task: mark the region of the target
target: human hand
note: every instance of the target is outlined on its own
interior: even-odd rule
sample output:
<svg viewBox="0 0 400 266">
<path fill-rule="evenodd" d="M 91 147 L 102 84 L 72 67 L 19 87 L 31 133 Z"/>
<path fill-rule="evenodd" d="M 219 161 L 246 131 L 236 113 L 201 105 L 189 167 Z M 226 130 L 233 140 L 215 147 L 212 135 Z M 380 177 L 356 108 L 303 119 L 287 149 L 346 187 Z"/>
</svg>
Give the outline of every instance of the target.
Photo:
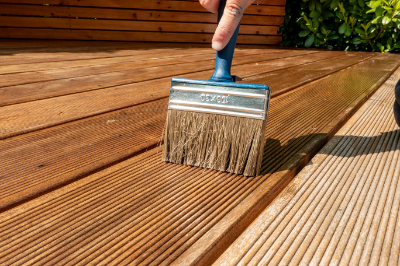
<svg viewBox="0 0 400 266">
<path fill-rule="evenodd" d="M 220 21 L 212 40 L 212 48 L 217 51 L 222 50 L 226 46 L 236 29 L 243 15 L 245 9 L 252 4 L 256 0 L 227 0 L 223 15 Z M 217 14 L 220 1 L 221 0 L 199 0 L 201 5 L 211 12 Z"/>
</svg>

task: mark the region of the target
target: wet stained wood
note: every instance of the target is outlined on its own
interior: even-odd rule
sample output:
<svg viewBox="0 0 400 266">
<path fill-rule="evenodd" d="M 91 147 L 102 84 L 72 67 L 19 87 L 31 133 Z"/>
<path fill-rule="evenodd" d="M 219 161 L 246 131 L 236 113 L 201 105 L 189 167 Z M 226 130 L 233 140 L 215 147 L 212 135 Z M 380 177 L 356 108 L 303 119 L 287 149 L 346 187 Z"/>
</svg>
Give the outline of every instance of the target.
<svg viewBox="0 0 400 266">
<path fill-rule="evenodd" d="M 242 77 L 244 82 L 265 83 L 273 89 L 261 177 L 248 178 L 207 170 L 161 163 L 159 146 L 165 121 L 168 91 L 171 76 L 206 79 L 212 74 L 213 62 L 212 53 L 203 48 L 166 47 L 154 46 L 154 59 L 150 52 L 142 54 L 140 46 L 115 48 L 115 57 L 100 58 L 92 57 L 101 52 L 101 44 L 91 56 L 90 46 L 86 46 L 87 59 L 72 58 L 74 49 L 85 49 L 76 42 L 56 42 L 46 48 L 36 48 L 37 41 L 27 50 L 21 49 L 19 59 L 25 52 L 35 56 L 51 54 L 51 50 L 62 52 L 61 46 L 70 48 L 55 60 L 38 63 L 36 69 L 2 74 L 3 89 L 12 88 L 21 94 L 7 94 L 12 98 L 24 98 L 24 103 L 14 102 L 0 108 L 1 127 L 0 159 L 4 164 L 0 174 L 0 242 L 0 264 L 65 264 L 74 265 L 127 263 L 188 265 L 195 264 L 210 264 L 225 251 L 290 182 L 293 178 L 361 105 L 391 74 L 399 65 L 399 56 L 367 53 L 246 48 L 240 48 L 234 60 L 233 73 Z M 387 217 L 388 224 L 394 229 L 394 220 Z M 182 49 L 185 54 L 177 57 L 176 49 Z M 63 56 L 67 59 L 63 68 L 59 69 Z M 123 56 L 118 56 L 118 49 L 125 51 Z M 4 46 L 10 46 L 13 42 L 7 41 Z M 48 87 L 37 86 L 47 82 Z"/>
<path fill-rule="evenodd" d="M 170 79 L 173 74 L 182 77 L 197 79 L 209 79 L 213 72 L 214 62 L 205 62 L 188 63 L 141 69 L 142 75 L 133 75 L 129 72 L 105 73 L 106 79 L 102 80 L 102 75 L 63 80 L 53 82 L 57 88 L 64 88 L 71 85 L 75 80 L 79 81 L 75 86 L 83 92 L 31 102 L 27 102 L 17 105 L 3 106 L 0 113 L 4 118 L 0 123 L 9 126 L 0 128 L 0 138 L 7 137 L 74 120 L 130 106 L 157 99 L 164 98 L 169 95 Z M 244 78 L 256 74 L 314 61 L 320 59 L 334 57 L 338 52 L 329 52 L 325 53 L 318 53 L 314 56 L 304 55 L 297 55 L 293 61 L 288 58 L 273 61 L 266 61 L 257 63 L 234 66 L 233 70 Z M 84 91 L 84 86 L 91 88 L 94 84 L 95 89 Z M 103 84 L 111 77 L 110 84 Z M 86 79 L 86 83 L 78 83 L 82 79 Z M 255 63 L 259 55 L 252 59 Z M 103 82 L 94 83 L 98 79 Z M 47 117 L 41 116 L 45 112 Z M 243 57 L 246 63 L 248 58 Z M 18 115 L 24 113 L 24 116 Z"/>
<path fill-rule="evenodd" d="M 27 195 L 31 195 L 43 190 L 51 186 L 49 185 L 44 186 L 43 183 L 52 183 L 54 187 L 54 185 L 58 184 L 65 179 L 66 180 L 70 180 L 79 176 L 89 171 L 87 169 L 95 170 L 99 167 L 99 163 L 94 164 L 90 163 L 91 158 L 96 158 L 96 161 L 101 158 L 105 160 L 106 162 L 111 163 L 117 161 L 122 158 L 130 156 L 139 149 L 134 147 L 142 145 L 135 142 L 132 143 L 133 146 L 124 144 L 125 138 L 117 139 L 120 144 L 119 146 L 124 147 L 121 155 L 109 156 L 116 153 L 118 149 L 112 148 L 111 150 L 107 150 L 102 152 L 101 151 L 97 151 L 98 156 L 94 157 L 87 157 L 87 161 L 84 167 L 81 167 L 75 164 L 74 163 L 74 168 L 77 170 L 72 172 L 66 169 L 69 172 L 64 175 L 62 171 L 58 172 L 57 177 L 53 176 L 52 181 L 47 181 L 46 175 L 40 170 L 47 170 L 53 166 L 46 164 L 44 164 L 48 166 L 46 167 L 43 166 L 39 168 L 37 166 L 43 165 L 41 162 L 50 160 L 53 162 L 50 164 L 57 168 L 59 167 L 55 160 L 49 158 L 54 158 L 60 156 L 53 153 L 53 154 L 46 152 L 41 149 L 37 150 L 34 146 L 31 147 L 30 145 L 26 146 L 27 150 L 20 150 L 20 148 L 17 148 L 17 150 L 13 150 L 9 147 L 20 147 L 25 146 L 21 143 L 32 143 L 40 142 L 46 140 L 52 140 L 46 145 L 52 145 L 51 143 L 57 144 L 59 142 L 54 142 L 53 138 L 50 139 L 49 136 L 50 135 L 58 136 L 62 131 L 71 136 L 71 130 L 66 128 L 76 128 L 75 124 L 80 124 L 79 120 L 71 124 L 67 124 L 60 127 L 56 127 L 57 130 L 55 132 L 43 135 L 40 132 L 36 137 L 36 134 L 30 135 L 27 136 L 31 136 L 36 139 L 35 141 L 31 140 L 30 141 L 24 140 L 17 138 L 14 140 L 9 140 L 12 142 L 6 141 L 4 149 L 8 151 L 7 153 L 4 153 L 5 158 L 7 158 L 9 153 L 14 153 L 16 152 L 30 155 L 28 156 L 32 158 L 36 158 L 40 161 L 30 160 L 28 164 L 34 168 L 27 167 L 29 166 L 20 167 L 29 171 L 24 174 L 21 173 L 21 176 L 26 176 L 24 178 L 25 182 L 29 180 L 33 181 L 26 183 L 26 187 L 30 186 L 28 190 L 24 191 L 24 186 L 20 186 L 18 190 L 20 192 L 16 192 L 15 195 L 9 196 L 8 200 L 3 200 L 5 201 L 12 202 L 10 201 L 26 198 L 26 194 Z M 307 75 L 308 79 L 312 78 L 316 79 L 320 77 L 336 71 L 345 67 L 348 67 L 355 63 L 360 62 L 374 56 L 373 54 L 360 53 L 360 54 L 351 53 L 343 55 L 344 54 L 339 52 L 329 53 L 308 53 L 308 57 L 305 57 L 301 54 L 305 51 L 288 51 L 284 52 L 277 50 L 267 50 L 261 54 L 257 54 L 255 58 L 251 58 L 253 57 L 250 49 L 247 53 L 249 55 L 235 58 L 235 66 L 235 71 L 240 71 L 240 69 L 247 69 L 248 65 L 241 66 L 236 64 L 245 62 L 254 61 L 255 59 L 260 60 L 264 59 L 268 61 L 258 61 L 252 65 L 256 66 L 252 68 L 255 70 L 256 68 L 261 69 L 258 71 L 264 71 L 264 74 L 258 74 L 256 75 L 258 82 L 264 82 L 268 81 L 268 77 L 266 80 L 262 75 L 270 76 L 274 76 L 273 73 L 278 72 L 279 74 L 278 66 L 283 67 L 287 67 L 288 71 L 292 72 L 297 70 L 298 71 L 301 69 L 307 69 L 310 71 L 314 71 L 314 75 Z M 84 142 L 86 148 L 89 144 L 89 147 L 95 148 L 96 146 L 92 146 L 93 142 L 88 140 L 99 139 L 94 136 L 98 134 L 103 138 L 110 135 L 105 133 L 105 136 L 102 136 L 101 133 L 108 128 L 114 128 L 114 125 L 119 125 L 119 123 L 116 123 L 113 125 L 106 124 L 106 128 L 99 131 L 93 132 L 94 135 L 88 133 L 83 126 L 81 130 L 76 131 L 75 129 L 73 130 L 74 134 L 78 134 L 73 139 L 79 140 L 79 145 L 83 145 Z M 65 105 L 66 109 L 65 110 L 57 109 L 59 113 L 55 114 L 57 119 L 59 119 L 64 115 L 59 112 L 76 112 L 79 106 L 85 105 L 87 108 L 89 103 L 83 104 L 79 102 L 77 104 L 73 104 L 73 102 L 78 100 L 82 100 L 81 94 L 76 94 L 74 100 L 68 100 L 69 103 L 65 102 L 65 104 L 60 104 L 60 105 Z M 149 146 L 154 145 L 161 139 L 159 137 L 162 133 L 162 129 L 164 124 L 165 114 L 166 113 L 160 112 L 159 122 L 157 125 L 153 125 L 152 129 L 154 130 L 155 134 L 151 139 Z M 46 109 L 47 114 L 44 118 L 48 121 L 43 125 L 44 120 L 38 121 L 38 125 L 42 127 L 51 126 L 48 123 L 50 120 L 50 114 L 48 109 Z M 291 88 L 298 86 L 302 84 L 297 78 L 290 79 Z M 87 149 L 80 146 L 76 147 L 71 143 L 71 138 L 67 138 L 69 141 L 69 145 L 71 145 L 71 149 L 73 148 L 72 152 L 75 153 L 77 149 Z M 31 154 L 31 153 L 36 151 L 42 154 L 48 154 L 50 157 L 46 159 L 41 156 L 38 157 Z M 272 81 L 267 83 L 273 88 L 278 87 L 280 83 L 277 79 L 275 82 Z M 88 121 L 93 121 L 91 122 L 85 122 L 85 125 L 93 124 L 102 124 L 98 122 L 97 117 L 94 121 L 91 117 Z M 28 174 L 29 178 L 25 175 L 32 170 L 27 169 L 36 169 L 35 179 Z M 125 99 L 127 94 L 122 88 L 116 91 L 120 95 Z M 328 66 L 329 70 L 322 72 L 319 71 L 320 64 Z M 105 98 L 108 99 L 113 99 L 105 93 L 99 93 L 99 99 Z M 120 111 L 117 111 L 117 113 L 124 113 L 128 110 L 136 110 L 138 107 L 133 107 L 131 108 L 125 108 Z M 62 149 L 60 155 L 61 156 L 68 157 L 70 150 L 66 151 L 65 149 Z M 117 103 L 113 100 L 108 103 L 102 102 L 101 104 L 109 108 L 112 106 L 111 103 L 113 104 Z M 91 102 L 96 101 L 96 97 L 95 94 L 91 93 L 88 98 Z M 331 60 L 340 59 L 342 60 L 337 60 L 337 62 L 342 62 L 345 57 L 347 64 L 343 64 L 341 63 L 336 66 L 335 65 L 336 60 L 332 62 Z M 140 88 L 147 87 L 148 90 L 151 86 L 145 85 L 147 83 L 139 83 L 139 87 L 138 92 L 140 91 Z M 15 114 L 21 105 L 14 105 L 8 108 L 13 109 Z M 35 101 L 30 104 L 34 104 L 35 107 L 31 107 L 37 109 L 38 109 L 41 102 Z M 106 119 L 108 121 L 119 121 L 122 119 L 114 117 Z M 165 88 L 166 86 L 165 92 L 168 93 L 169 80 L 167 79 L 165 82 Z M 61 89 L 66 87 L 60 80 L 54 82 L 59 84 Z M 160 80 L 156 80 L 154 87 L 159 89 L 160 84 Z M 134 121 L 138 119 L 133 116 L 131 122 L 124 122 L 124 124 L 128 124 L 132 123 L 134 125 Z M 275 61 L 272 59 L 277 57 L 284 58 L 285 61 Z M 35 120 L 36 114 L 29 117 L 31 118 L 25 117 L 27 120 Z M 293 66 L 292 61 L 296 60 L 296 63 L 304 63 L 297 66 Z M 213 72 L 208 72 L 203 74 L 205 79 Z M 88 136 L 89 139 L 83 141 L 81 136 L 83 135 Z M 279 89 L 275 90 L 275 88 L 273 92 L 273 98 L 278 92 L 279 94 Z M 17 161 L 11 161 L 6 165 L 12 166 Z M 32 188 L 31 186 L 39 182 L 36 189 Z M 33 83 L 31 88 L 37 88 L 37 83 Z M 78 85 L 80 86 L 76 86 L 76 88 L 82 90 L 82 84 Z M 13 133 L 17 133 L 17 128 L 13 127 Z M 312 64 L 316 64 L 317 68 L 312 69 Z M 112 64 L 108 66 L 112 69 L 116 69 Z M 255 50 L 252 52 L 261 53 L 261 50 Z M 247 82 L 246 76 L 241 76 L 244 77 L 244 82 Z M 58 150 L 54 147 L 48 149 L 52 150 Z M 85 161 L 81 157 L 79 160 L 80 162 Z M 97 144 L 99 148 L 104 146 L 103 144 L 101 145 Z M 107 139 L 101 140 L 106 144 Z M 100 105 L 95 108 L 99 111 Z M 64 160 L 60 160 L 60 163 L 64 163 Z M 152 60 L 155 61 L 162 61 L 162 59 L 158 60 Z M 310 62 L 314 60 L 317 60 L 317 62 Z M 284 90 L 288 90 L 288 88 L 284 87 Z M 69 93 L 74 93 L 71 89 Z M 4 173 L 9 173 L 7 169 Z M 35 75 L 38 73 L 34 72 L 32 73 Z M 20 92 L 23 88 L 19 88 Z M 84 135 L 82 130 L 86 132 Z M 43 117 L 43 114 L 38 116 Z M 66 139 L 60 136 L 59 138 Z M 11 142 L 16 143 L 14 144 L 10 144 Z M 66 68 L 63 70 L 67 72 Z M 250 79 L 253 77 L 251 76 L 248 78 Z M 44 178 L 37 178 L 41 176 Z M 44 77 L 41 74 L 40 77 Z M 153 93 L 154 96 L 157 93 Z M 166 102 L 164 100 L 160 102 Z M 116 117 L 120 117 L 117 114 Z M 126 133 L 122 134 L 126 136 Z M 70 157 L 74 159 L 76 157 Z M 19 158 L 18 161 L 22 161 Z M 58 177 L 62 175 L 64 177 Z M 195 74 L 190 74 L 193 76 Z M 150 97 L 147 101 L 151 99 Z M 89 109 L 84 109 L 87 111 Z M 16 124 L 21 124 L 20 122 Z M 20 144 L 15 144 L 21 142 Z M 16 188 L 15 185 L 12 186 Z M 20 196 L 24 194 L 25 196 Z M 80 71 L 77 71 L 76 74 Z M 200 74 L 196 74 L 198 76 Z M 43 108 L 43 112 L 45 112 L 44 110 Z M 29 129 L 32 130 L 33 128 Z M 29 149 L 34 148 L 31 150 Z M 156 62 L 153 63 L 156 64 Z M 212 63 L 209 64 L 212 65 Z M 41 91 L 44 89 L 40 90 Z M 132 130 L 134 129 L 129 129 Z M 103 155 L 100 154 L 105 154 Z M 19 183 L 14 183 L 17 184 Z"/>
</svg>

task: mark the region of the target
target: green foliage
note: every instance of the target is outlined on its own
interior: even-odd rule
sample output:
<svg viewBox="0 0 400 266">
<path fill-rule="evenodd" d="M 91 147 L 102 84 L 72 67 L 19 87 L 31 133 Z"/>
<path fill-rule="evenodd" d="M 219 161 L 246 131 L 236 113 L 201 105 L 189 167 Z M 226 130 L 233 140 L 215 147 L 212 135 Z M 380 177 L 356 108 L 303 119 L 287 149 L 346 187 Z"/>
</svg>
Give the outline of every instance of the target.
<svg viewBox="0 0 400 266">
<path fill-rule="evenodd" d="M 399 36 L 400 24 L 400 0 L 376 0 L 372 1 L 356 0 L 288 0 L 286 8 L 285 20 L 279 29 L 283 36 L 283 40 L 281 45 L 293 46 L 317 47 L 342 50 L 354 50 L 386 52 L 391 51 L 399 51 L 400 47 L 400 40 Z"/>
</svg>

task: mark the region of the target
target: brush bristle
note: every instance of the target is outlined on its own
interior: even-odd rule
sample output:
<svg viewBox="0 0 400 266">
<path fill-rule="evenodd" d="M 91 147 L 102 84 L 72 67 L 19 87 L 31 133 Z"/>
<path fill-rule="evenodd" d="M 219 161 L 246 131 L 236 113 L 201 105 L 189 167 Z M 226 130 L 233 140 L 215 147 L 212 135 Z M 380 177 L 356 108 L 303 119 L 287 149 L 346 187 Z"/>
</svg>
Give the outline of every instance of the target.
<svg viewBox="0 0 400 266">
<path fill-rule="evenodd" d="M 168 110 L 163 155 L 163 161 L 212 169 L 250 176 L 258 176 L 262 161 L 266 123 L 264 120 L 212 114 L 191 112 L 175 110 Z"/>
</svg>

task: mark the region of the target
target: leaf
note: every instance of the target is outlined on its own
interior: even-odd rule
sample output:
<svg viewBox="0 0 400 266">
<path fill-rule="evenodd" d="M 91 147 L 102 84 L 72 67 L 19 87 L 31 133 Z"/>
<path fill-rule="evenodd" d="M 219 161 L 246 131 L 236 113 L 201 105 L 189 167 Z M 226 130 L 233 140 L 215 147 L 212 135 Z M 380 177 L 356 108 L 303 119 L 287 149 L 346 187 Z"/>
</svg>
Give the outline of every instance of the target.
<svg viewBox="0 0 400 266">
<path fill-rule="evenodd" d="M 352 32 L 351 28 L 346 24 L 345 34 L 346 36 L 350 36 Z"/>
<path fill-rule="evenodd" d="M 398 42 L 396 42 L 394 46 L 394 48 L 400 48 L 400 41 Z"/>
<path fill-rule="evenodd" d="M 318 20 L 314 19 L 313 19 L 312 23 L 313 21 L 312 25 L 314 29 L 318 29 L 319 28 L 319 24 Z"/>
<path fill-rule="evenodd" d="M 380 6 L 378 6 L 375 11 L 376 16 L 378 17 L 382 16 L 384 9 Z"/>
<path fill-rule="evenodd" d="M 343 3 L 338 3 L 338 4 L 340 11 L 344 14 L 345 13 L 345 9 L 344 8 Z"/>
<path fill-rule="evenodd" d="M 317 38 L 315 38 L 314 41 L 314 45 L 317 47 L 321 46 L 320 45 L 320 40 Z"/>
<path fill-rule="evenodd" d="M 337 17 L 341 20 L 344 20 L 344 18 L 343 14 L 338 11 L 335 13 Z"/>
<path fill-rule="evenodd" d="M 314 0 L 311 0 L 309 4 L 309 10 L 312 11 L 315 9 L 315 4 Z"/>
<path fill-rule="evenodd" d="M 332 12 L 328 11 L 323 11 L 322 15 L 324 15 L 322 16 L 326 18 L 333 17 L 334 17 L 334 14 Z"/>
<path fill-rule="evenodd" d="M 305 37 L 310 34 L 311 31 L 307 30 L 304 30 L 299 33 L 299 37 Z"/>
<path fill-rule="evenodd" d="M 382 21 L 382 17 L 377 17 L 370 22 L 374 24 L 378 24 Z"/>
<path fill-rule="evenodd" d="M 391 22 L 391 18 L 387 16 L 385 16 L 382 20 L 382 24 L 385 25 L 389 24 Z"/>
<path fill-rule="evenodd" d="M 300 27 L 304 30 L 308 30 L 308 26 L 307 25 L 303 23 L 304 24 L 300 24 Z"/>
<path fill-rule="evenodd" d="M 358 0 L 358 3 L 361 8 L 363 8 L 365 5 L 364 0 Z"/>
<path fill-rule="evenodd" d="M 354 44 L 360 44 L 361 42 L 361 38 L 357 37 L 353 39 L 352 42 Z"/>
<path fill-rule="evenodd" d="M 388 47 L 391 47 L 393 44 L 393 40 L 390 38 L 388 38 L 387 43 L 386 43 Z"/>
<path fill-rule="evenodd" d="M 334 10 L 338 5 L 339 1 L 340 0 L 333 0 L 330 5 L 330 9 Z"/>
<path fill-rule="evenodd" d="M 344 34 L 347 28 L 347 24 L 345 23 L 344 23 L 339 27 L 338 31 L 340 34 Z"/>
<path fill-rule="evenodd" d="M 314 43 L 315 35 L 313 34 L 309 36 L 305 42 L 305 47 L 309 47 Z"/>
<path fill-rule="evenodd" d="M 360 34 L 364 34 L 366 32 L 360 28 L 356 27 L 355 29 L 356 33 Z"/>
<path fill-rule="evenodd" d="M 315 4 L 316 9 L 320 12 L 322 11 L 321 8 L 321 3 L 317 0 Z"/>
<path fill-rule="evenodd" d="M 319 16 L 321 14 L 316 10 L 315 10 L 311 12 L 309 16 L 312 18 L 315 18 Z"/>
<path fill-rule="evenodd" d="M 370 1 L 368 5 L 370 8 L 375 8 L 381 5 L 381 1 L 379 0 L 377 1 Z"/>
<path fill-rule="evenodd" d="M 340 38 L 340 36 L 338 35 L 331 35 L 333 36 L 329 36 L 328 39 L 331 40 L 335 40 Z"/>
</svg>

